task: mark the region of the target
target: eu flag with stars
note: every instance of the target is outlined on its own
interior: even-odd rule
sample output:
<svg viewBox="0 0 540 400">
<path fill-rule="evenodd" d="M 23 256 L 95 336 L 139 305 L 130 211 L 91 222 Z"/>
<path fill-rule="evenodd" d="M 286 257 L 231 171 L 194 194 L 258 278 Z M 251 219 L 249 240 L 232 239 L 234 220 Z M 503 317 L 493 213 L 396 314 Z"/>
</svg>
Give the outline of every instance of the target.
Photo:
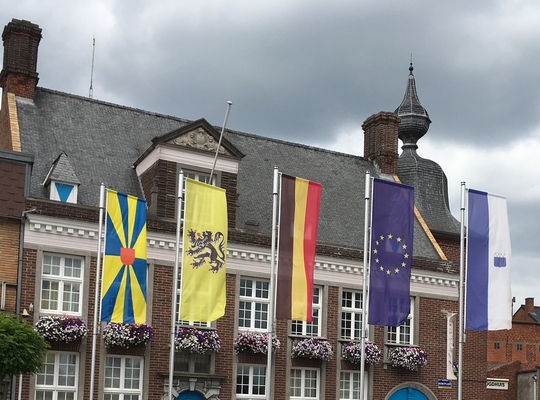
<svg viewBox="0 0 540 400">
<path fill-rule="evenodd" d="M 142 324 L 146 323 L 147 295 L 147 255 L 146 232 L 146 201 L 108 189 L 107 198 L 107 209 L 104 256 L 102 282 L 101 321 L 108 322 L 133 323 Z"/>
<path fill-rule="evenodd" d="M 373 325 L 397 327 L 407 320 L 410 310 L 410 283 L 413 249 L 414 211 L 414 188 L 412 187 L 374 178 L 372 194 L 372 211 L 370 263 L 369 304 L 368 323 Z"/>
</svg>

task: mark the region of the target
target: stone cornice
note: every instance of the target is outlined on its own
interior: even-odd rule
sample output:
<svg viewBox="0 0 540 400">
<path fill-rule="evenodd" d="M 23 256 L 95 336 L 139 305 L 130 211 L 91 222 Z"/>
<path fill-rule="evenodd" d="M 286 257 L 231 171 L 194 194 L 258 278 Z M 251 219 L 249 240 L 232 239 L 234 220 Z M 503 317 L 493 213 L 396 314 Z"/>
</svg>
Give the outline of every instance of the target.
<svg viewBox="0 0 540 400">
<path fill-rule="evenodd" d="M 97 250 L 98 224 L 54 218 L 29 213 L 25 236 L 25 247 L 51 246 L 55 248 L 61 247 L 68 251 L 72 249 L 84 250 L 95 253 Z M 317 257 L 315 264 L 316 280 L 332 282 L 343 285 L 361 286 L 363 269 L 361 260 L 357 262 L 331 257 Z M 271 257 L 270 249 L 229 243 L 228 254 L 229 270 L 241 273 L 248 270 L 261 274 L 269 274 Z M 453 274 L 420 270 L 413 268 L 411 279 L 411 289 L 435 295 L 457 296 L 458 277 Z M 173 235 L 148 232 L 148 259 L 167 265 L 174 261 L 176 239 Z"/>
</svg>

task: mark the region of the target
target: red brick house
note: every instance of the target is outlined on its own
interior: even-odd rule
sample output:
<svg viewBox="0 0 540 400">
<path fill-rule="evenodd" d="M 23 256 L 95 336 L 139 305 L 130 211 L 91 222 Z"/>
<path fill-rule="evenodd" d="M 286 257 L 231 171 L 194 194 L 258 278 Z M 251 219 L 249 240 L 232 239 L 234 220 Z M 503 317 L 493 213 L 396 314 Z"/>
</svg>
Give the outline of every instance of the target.
<svg viewBox="0 0 540 400">
<path fill-rule="evenodd" d="M 226 129 L 214 175 L 209 177 L 220 130 L 203 119 L 192 121 L 112 104 L 38 87 L 37 65 L 41 28 L 27 21 L 13 20 L 3 29 L 4 58 L 0 81 L 3 91 L 0 118 L 0 148 L 32 157 L 24 211 L 35 211 L 16 215 L 16 225 L 24 227 L 22 247 L 14 240 L 14 252 L 21 252 L 21 268 L 15 276 L 16 261 L 3 267 L 2 273 L 19 282 L 20 307 L 9 311 L 31 310 L 29 319 L 35 324 L 43 315 L 69 314 L 87 321 L 91 332 L 76 348 L 53 344 L 43 371 L 35 376 L 24 376 L 21 385 L 24 399 L 88 399 L 90 394 L 91 344 L 94 333 L 97 338 L 95 397 L 102 399 L 161 399 L 167 397 L 170 325 L 175 247 L 177 175 L 181 169 L 191 178 L 211 181 L 227 190 L 229 231 L 226 316 L 200 329 L 216 330 L 221 338 L 221 352 L 200 354 L 176 351 L 173 384 L 176 399 L 265 399 L 266 355 L 233 352 L 233 342 L 240 331 L 266 332 L 268 324 L 268 290 L 270 259 L 272 168 L 277 165 L 283 172 L 323 184 L 315 277 L 314 322 L 278 321 L 276 334 L 282 346 L 274 353 L 272 397 L 277 399 L 358 399 L 360 368 L 341 358 L 341 345 L 359 339 L 364 299 L 362 295 L 365 173 L 415 186 L 416 217 L 411 292 L 411 315 L 401 327 L 369 327 L 369 339 L 383 351 L 383 361 L 366 369 L 367 399 L 456 399 L 457 385 L 451 365 L 456 358 L 459 266 L 459 222 L 451 215 L 448 205 L 446 176 L 437 163 L 418 156 L 418 140 L 427 133 L 431 120 L 419 101 L 411 65 L 404 99 L 395 112 L 381 112 L 366 119 L 363 127 L 365 136 L 364 157 L 359 157 Z M 100 331 L 93 332 L 99 204 L 99 187 L 102 182 L 109 188 L 146 199 L 148 206 L 148 320 L 155 330 L 155 339 L 143 349 L 105 349 Z M 468 332 L 465 351 L 463 399 L 486 399 L 489 393 L 486 389 L 486 332 Z M 291 358 L 291 348 L 298 340 L 310 337 L 326 339 L 335 351 L 331 360 Z M 388 354 L 394 347 L 419 346 L 428 353 L 428 365 L 412 371 L 390 365 Z M 398 151 L 398 139 L 403 143 L 401 155 Z M 21 382 L 14 378 L 13 388 Z"/>
<path fill-rule="evenodd" d="M 517 398 L 532 398 L 528 395 L 521 396 L 523 392 L 532 394 L 532 384 L 537 385 L 537 381 L 530 380 L 532 376 L 538 377 L 538 367 L 540 363 L 540 307 L 535 306 L 533 298 L 526 298 L 524 302 L 512 317 L 512 330 L 492 331 L 488 333 L 487 351 L 488 377 L 508 379 L 511 391 L 516 393 Z M 526 379 L 521 379 L 520 375 L 532 375 Z"/>
</svg>

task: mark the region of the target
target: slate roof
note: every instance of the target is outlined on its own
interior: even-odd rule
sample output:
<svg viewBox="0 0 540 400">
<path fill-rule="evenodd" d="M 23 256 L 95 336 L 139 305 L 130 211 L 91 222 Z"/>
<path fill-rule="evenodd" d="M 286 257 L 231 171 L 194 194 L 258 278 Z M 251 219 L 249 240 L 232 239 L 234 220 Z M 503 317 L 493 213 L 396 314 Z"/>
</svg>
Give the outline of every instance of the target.
<svg viewBox="0 0 540 400">
<path fill-rule="evenodd" d="M 41 88 L 37 88 L 34 102 L 17 97 L 18 112 L 22 151 L 36 155 L 31 185 L 31 196 L 46 197 L 42 184 L 52 164 L 62 152 L 68 154 L 73 170 L 81 184 L 79 188 L 79 203 L 97 207 L 99 200 L 99 186 L 101 182 L 116 190 L 142 197 L 142 190 L 132 165 L 144 151 L 151 146 L 153 137 L 164 135 L 189 123 L 188 120 L 144 111 Z M 319 242 L 345 247 L 363 248 L 365 172 L 369 171 L 375 178 L 380 175 L 373 164 L 360 157 L 234 131 L 227 130 L 224 137 L 246 156 L 240 161 L 238 175 L 239 229 L 248 221 L 259 222 L 259 232 L 270 236 L 272 204 L 272 178 L 274 165 L 284 173 L 323 183 L 319 230 Z M 415 223 L 414 256 L 435 259 L 439 257 L 419 224 Z"/>
<path fill-rule="evenodd" d="M 62 152 L 53 163 L 48 175 L 45 180 L 44 184 L 47 185 L 49 180 L 54 180 L 59 182 L 68 183 L 79 185 L 80 183 L 65 152 Z"/>
<path fill-rule="evenodd" d="M 420 157 L 414 148 L 409 147 L 404 149 L 398 160 L 398 175 L 402 183 L 415 187 L 415 203 L 431 231 L 457 235 L 460 233 L 460 224 L 458 220 L 453 217 L 449 210 L 448 189 L 447 178 L 440 165 L 431 160 Z"/>
</svg>

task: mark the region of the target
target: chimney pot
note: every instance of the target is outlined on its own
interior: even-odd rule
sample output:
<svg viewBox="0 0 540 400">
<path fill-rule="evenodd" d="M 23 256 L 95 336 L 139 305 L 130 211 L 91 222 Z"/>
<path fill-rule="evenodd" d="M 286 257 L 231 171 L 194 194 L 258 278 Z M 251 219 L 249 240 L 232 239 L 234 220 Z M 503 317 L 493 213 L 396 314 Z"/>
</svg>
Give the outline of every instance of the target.
<svg viewBox="0 0 540 400">
<path fill-rule="evenodd" d="M 28 98 L 33 100 L 35 91 L 38 81 L 37 65 L 38 49 L 39 43 L 42 37 L 39 26 L 28 21 L 14 19 L 4 27 L 2 38 L 4 45 L 3 69 L 0 73 L 0 84 L 4 92 L 14 93 L 17 96 Z"/>
<path fill-rule="evenodd" d="M 529 312 L 534 312 L 534 298 L 530 297 L 525 299 L 525 308 L 526 312 L 531 313 Z"/>
</svg>

